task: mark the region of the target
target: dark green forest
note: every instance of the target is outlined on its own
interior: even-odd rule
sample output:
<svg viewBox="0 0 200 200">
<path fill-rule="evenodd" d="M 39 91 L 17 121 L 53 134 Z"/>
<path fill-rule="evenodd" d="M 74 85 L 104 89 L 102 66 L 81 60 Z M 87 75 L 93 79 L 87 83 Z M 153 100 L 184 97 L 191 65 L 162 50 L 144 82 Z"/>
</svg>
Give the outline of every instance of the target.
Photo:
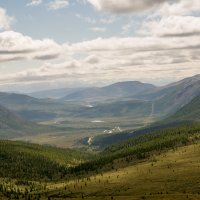
<svg viewBox="0 0 200 200">
<path fill-rule="evenodd" d="M 67 173 L 67 168 L 78 165 L 81 163 L 86 161 L 92 157 L 92 154 L 82 151 L 67 149 L 63 149 L 27 143 L 7 141 L 1 140 L 0 143 L 0 177 L 7 178 L 22 180 L 46 180 L 50 181 L 63 179 Z"/>
</svg>

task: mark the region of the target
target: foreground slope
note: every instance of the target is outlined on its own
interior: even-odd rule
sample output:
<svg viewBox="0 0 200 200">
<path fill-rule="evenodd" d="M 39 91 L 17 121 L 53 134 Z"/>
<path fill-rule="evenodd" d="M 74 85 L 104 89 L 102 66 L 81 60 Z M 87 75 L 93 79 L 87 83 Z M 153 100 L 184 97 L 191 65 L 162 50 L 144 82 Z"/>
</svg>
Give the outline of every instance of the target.
<svg viewBox="0 0 200 200">
<path fill-rule="evenodd" d="M 106 149 L 102 152 L 93 156 L 84 152 L 76 154 L 72 151 L 57 149 L 50 147 L 43 147 L 35 145 L 21 143 L 11 143 L 3 140 L 1 144 L 1 157 L 0 164 L 1 168 L 0 189 L 0 196 L 4 196 L 2 199 L 71 199 L 167 199 L 199 199 L 199 180 L 200 162 L 199 158 L 200 150 L 200 124 L 180 126 L 179 128 L 167 129 L 147 134 L 146 136 L 140 136 L 112 146 Z"/>
<path fill-rule="evenodd" d="M 200 143 L 196 143 L 191 145 L 172 150 L 161 154 L 153 156 L 150 160 L 139 163 L 132 162 L 129 166 L 123 167 L 107 172 L 96 175 L 89 178 L 83 179 L 83 181 L 72 181 L 66 184 L 56 185 L 62 189 L 49 192 L 50 199 L 79 199 L 100 200 L 104 199 L 127 200 L 140 200 L 144 199 L 151 200 L 184 200 L 188 199 L 193 200 L 200 200 L 200 184 L 199 180 L 200 164 L 199 156 L 200 154 Z M 115 163 L 116 168 L 120 166 L 120 162 Z"/>
</svg>

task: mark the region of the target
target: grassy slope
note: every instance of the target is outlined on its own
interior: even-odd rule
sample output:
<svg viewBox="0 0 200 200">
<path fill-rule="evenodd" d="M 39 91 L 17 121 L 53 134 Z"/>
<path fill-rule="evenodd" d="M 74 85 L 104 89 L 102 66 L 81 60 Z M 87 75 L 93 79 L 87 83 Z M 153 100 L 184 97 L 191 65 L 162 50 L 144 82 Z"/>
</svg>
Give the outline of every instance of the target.
<svg viewBox="0 0 200 200">
<path fill-rule="evenodd" d="M 116 200 L 140 200 L 144 199 L 151 200 L 184 200 L 188 199 L 192 200 L 196 200 L 200 199 L 199 190 L 199 178 L 200 163 L 199 159 L 200 151 L 200 143 L 183 147 L 155 156 L 151 160 L 128 166 L 120 169 L 107 172 L 78 181 L 62 182 L 54 184 L 50 183 L 45 187 L 49 190 L 47 193 L 51 200 L 74 199 L 80 200 L 84 195 L 84 199 L 93 200 L 101 200 L 103 199 L 108 200 L 112 199 L 111 197 Z M 42 194 L 40 200 L 48 200 Z M 5 196 L 1 199 L 7 199 Z M 33 199 L 35 198 L 33 194 Z"/>
<path fill-rule="evenodd" d="M 116 199 L 187 199 L 187 194 L 190 199 L 199 199 L 199 180 L 200 162 L 199 158 L 200 152 L 200 124 L 195 124 L 172 129 L 167 129 L 135 138 L 108 148 L 93 160 L 66 171 L 64 167 L 67 164 L 62 161 L 74 164 L 74 160 L 76 165 L 84 155 L 84 152 L 76 154 L 72 151 L 66 150 L 67 153 L 65 158 L 65 150 L 48 147 L 47 148 L 36 145 L 13 142 L 3 141 L 1 145 L 1 162 L 2 167 L 0 172 L 4 174 L 3 178 L 15 178 L 22 181 L 25 176 L 27 180 L 41 180 L 38 182 L 31 182 L 25 186 L 14 179 L 2 179 L 3 187 L 9 188 L 13 188 L 12 195 L 13 199 L 18 199 L 14 195 L 14 191 L 19 189 L 24 193 L 29 193 L 29 199 L 35 199 L 39 194 L 43 197 L 38 199 L 45 199 L 50 195 L 50 199 L 63 199 L 67 197 L 75 199 L 81 199 L 82 195 L 89 199 L 106 199 L 111 199 L 112 195 Z M 59 181 L 52 183 L 52 178 Z M 83 161 L 88 159 L 87 154 Z M 20 194 L 20 199 L 22 198 L 24 194 Z"/>
<path fill-rule="evenodd" d="M 196 200 L 200 199 L 199 189 L 200 189 L 199 180 L 200 162 L 199 158 L 200 152 L 200 143 L 197 143 L 174 150 L 155 156 L 150 160 L 118 169 L 103 173 L 89 178 L 79 182 L 77 181 L 72 181 L 66 184 L 67 190 L 59 189 L 65 186 L 65 184 L 56 184 L 57 190 L 53 192 L 50 192 L 52 199 L 63 199 L 68 196 L 74 197 L 68 199 L 82 199 L 82 195 L 87 199 L 97 200 L 104 199 L 111 199 L 112 195 L 117 200 L 145 199 L 154 200 L 154 199 L 158 200 L 162 199 L 169 200 L 175 199 L 177 200 L 190 199 Z M 54 198 L 52 197 L 58 196 L 58 192 L 62 198 Z"/>
</svg>

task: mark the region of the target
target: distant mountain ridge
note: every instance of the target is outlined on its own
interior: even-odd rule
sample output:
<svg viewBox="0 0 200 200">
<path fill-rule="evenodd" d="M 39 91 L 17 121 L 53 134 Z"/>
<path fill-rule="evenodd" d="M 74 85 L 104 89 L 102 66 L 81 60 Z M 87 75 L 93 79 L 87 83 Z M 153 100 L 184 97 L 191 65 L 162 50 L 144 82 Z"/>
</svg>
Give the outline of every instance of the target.
<svg viewBox="0 0 200 200">
<path fill-rule="evenodd" d="M 58 88 L 60 89 L 55 89 L 40 91 L 29 93 L 28 95 L 32 97 L 38 98 L 42 99 L 40 98 L 51 98 L 56 99 L 63 98 L 63 97 L 72 93 L 81 91 L 82 90 L 87 89 L 85 88 Z"/>
<path fill-rule="evenodd" d="M 15 104 L 20 104 L 18 105 L 23 104 L 33 103 L 35 104 L 40 103 L 40 100 L 36 98 L 28 96 L 29 95 L 22 94 L 12 93 L 0 92 L 0 101 L 1 105 L 7 104 L 11 103 L 10 104 L 14 103 Z"/>
<path fill-rule="evenodd" d="M 0 105 L 1 105 L 9 109 L 14 111 L 20 115 L 27 119 L 33 120 L 42 119 L 50 119 L 56 116 L 54 113 L 50 113 L 45 107 L 49 106 L 52 102 L 51 102 L 47 99 L 38 99 L 27 95 L 14 93 L 10 93 L 0 92 Z M 41 108 L 41 110 L 35 109 L 37 108 Z"/>
<path fill-rule="evenodd" d="M 45 99 L 39 99 L 26 95 L 11 93 L 0 93 L 0 105 L 15 111 L 20 115 L 28 119 L 38 122 L 55 119 L 61 117 L 82 117 L 86 118 L 111 117 L 120 117 L 124 116 L 133 117 L 151 117 L 160 119 L 170 116 L 189 103 L 191 100 L 200 95 L 200 75 L 196 75 L 168 85 L 163 87 L 157 87 L 153 85 L 134 81 L 120 82 L 100 88 L 101 87 L 88 88 L 71 94 L 59 100 Z"/>
<path fill-rule="evenodd" d="M 182 122 L 187 121 L 200 121 L 200 96 L 195 97 L 191 102 L 190 102 L 175 113 L 171 116 L 166 119 L 167 122 L 171 122 L 174 121 L 179 122 L 184 121 Z"/>
<path fill-rule="evenodd" d="M 50 126 L 40 125 L 30 121 L 22 117 L 15 112 L 8 109 L 3 106 L 0 105 L 0 139 L 11 139 L 23 136 L 29 135 L 33 135 L 37 134 L 50 132 L 59 130 L 61 130 L 56 127 Z"/>
<path fill-rule="evenodd" d="M 187 78 L 169 85 L 162 87 L 157 87 L 150 85 L 132 81 L 133 82 L 128 82 L 116 83 L 112 85 L 101 88 L 94 88 L 82 91 L 68 96 L 66 99 L 81 100 L 95 101 L 99 102 L 93 104 L 96 105 L 90 108 L 84 109 L 80 112 L 80 116 L 99 117 L 109 117 L 132 116 L 146 116 L 165 117 L 174 113 L 190 102 L 194 98 L 200 94 L 200 75 L 198 75 L 193 77 Z M 134 92 L 131 91 L 134 90 Z"/>
<path fill-rule="evenodd" d="M 3 129 L 10 129 L 8 128 L 15 129 L 19 129 L 23 128 L 23 124 L 25 126 L 30 124 L 32 123 L 29 123 L 13 112 L 0 105 L 0 128 Z"/>
<path fill-rule="evenodd" d="M 174 83 L 161 87 L 157 87 L 155 90 L 141 94 L 133 95 L 129 98 L 144 100 L 154 102 L 154 114 L 163 115 L 169 115 L 175 112 L 188 103 L 194 98 L 200 95 L 200 75 L 195 75 L 197 76 L 190 77 Z"/>
<path fill-rule="evenodd" d="M 62 98 L 64 100 L 86 101 L 92 101 L 99 100 L 104 99 L 102 100 L 109 99 L 113 99 L 125 97 L 138 94 L 156 89 L 156 86 L 155 86 L 151 84 L 144 83 L 137 81 L 128 81 L 124 82 L 121 82 L 115 83 L 111 85 L 103 87 L 98 87 L 90 88 L 77 92 L 73 93 Z"/>
<path fill-rule="evenodd" d="M 200 75 L 198 75 L 193 77 L 184 79 L 183 80 L 165 87 L 165 88 L 162 90 L 167 92 L 166 93 L 155 100 L 155 112 L 160 113 L 162 112 L 168 114 L 172 113 L 178 110 L 190 102 L 191 100 L 200 95 Z"/>
<path fill-rule="evenodd" d="M 148 101 L 136 100 L 129 100 L 125 101 L 119 101 L 107 103 L 103 103 L 99 105 L 94 106 L 94 107 L 82 109 L 82 111 L 78 113 L 78 116 L 85 117 L 83 116 L 91 117 L 95 117 L 93 118 L 100 117 L 124 117 L 122 116 L 130 117 L 134 116 L 141 117 L 146 117 L 151 115 L 152 111 L 152 103 Z"/>
<path fill-rule="evenodd" d="M 9 138 L 18 135 L 22 135 L 27 133 L 25 132 L 32 131 L 35 127 L 36 129 L 37 125 L 27 121 L 15 113 L 11 111 L 0 105 L 0 137 L 3 138 Z"/>
</svg>

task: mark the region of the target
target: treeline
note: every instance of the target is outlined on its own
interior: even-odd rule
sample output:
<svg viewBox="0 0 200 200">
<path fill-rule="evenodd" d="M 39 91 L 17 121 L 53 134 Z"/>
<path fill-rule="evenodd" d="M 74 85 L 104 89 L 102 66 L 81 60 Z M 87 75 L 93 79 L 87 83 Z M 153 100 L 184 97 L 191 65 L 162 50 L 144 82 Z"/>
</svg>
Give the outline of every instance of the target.
<svg viewBox="0 0 200 200">
<path fill-rule="evenodd" d="M 184 121 L 178 122 L 180 121 L 174 121 L 170 123 L 165 121 L 161 121 L 153 124 L 144 128 L 143 128 L 136 130 L 126 130 L 122 132 L 118 133 L 108 134 L 99 135 L 93 138 L 92 145 L 94 147 L 102 150 L 114 144 L 120 143 L 121 141 L 125 141 L 134 137 L 140 136 L 145 134 L 157 131 L 162 129 L 169 128 L 173 128 L 178 127 L 185 124 L 192 124 L 192 122 L 190 121 Z M 83 138 L 85 139 L 80 140 L 80 143 L 87 145 L 88 138 Z"/>
</svg>

